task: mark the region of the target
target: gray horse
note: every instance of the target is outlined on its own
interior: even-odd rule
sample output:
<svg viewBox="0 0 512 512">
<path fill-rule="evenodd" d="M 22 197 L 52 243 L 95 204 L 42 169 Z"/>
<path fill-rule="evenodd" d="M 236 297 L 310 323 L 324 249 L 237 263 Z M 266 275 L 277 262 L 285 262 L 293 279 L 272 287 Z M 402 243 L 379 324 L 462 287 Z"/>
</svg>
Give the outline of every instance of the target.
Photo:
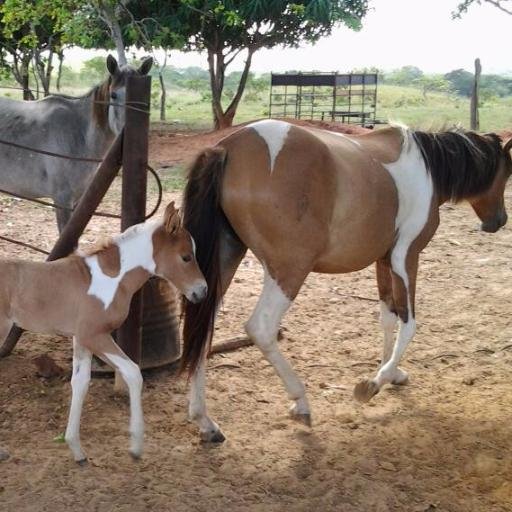
<svg viewBox="0 0 512 512">
<path fill-rule="evenodd" d="M 55 94 L 38 101 L 20 101 L 0 97 L 0 139 L 52 152 L 80 157 L 101 158 L 124 125 L 125 78 L 132 74 L 146 75 L 152 67 L 152 58 L 146 58 L 138 69 L 128 66 L 119 67 L 116 59 L 109 55 L 106 62 L 109 75 L 107 80 L 78 99 Z M 68 208 L 73 208 L 86 188 L 97 166 L 95 163 L 68 160 L 47 156 L 6 145 L 0 143 L 0 189 L 33 198 L 50 197 L 58 204 Z M 71 211 L 56 209 L 59 233 L 71 215 Z M 111 106 L 109 102 L 122 106 Z"/>
</svg>

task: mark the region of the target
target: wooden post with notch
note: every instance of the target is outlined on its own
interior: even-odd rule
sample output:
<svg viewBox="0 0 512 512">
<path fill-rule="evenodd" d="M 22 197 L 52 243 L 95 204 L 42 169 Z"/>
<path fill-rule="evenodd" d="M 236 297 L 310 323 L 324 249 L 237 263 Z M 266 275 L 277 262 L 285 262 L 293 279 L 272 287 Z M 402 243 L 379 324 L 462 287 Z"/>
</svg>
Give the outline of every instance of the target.
<svg viewBox="0 0 512 512">
<path fill-rule="evenodd" d="M 480 127 L 479 124 L 479 110 L 478 112 L 479 94 L 480 76 L 482 70 L 480 60 L 478 57 L 475 61 L 475 71 L 473 87 L 470 106 L 471 110 L 470 119 L 470 126 L 471 130 L 478 131 Z"/>
<path fill-rule="evenodd" d="M 133 225 L 144 221 L 146 210 L 149 120 L 151 80 L 150 76 L 129 76 L 126 83 L 125 118 L 123 153 L 122 193 L 121 206 L 122 212 L 121 227 L 122 231 Z M 133 296 L 128 317 L 124 323 L 117 331 L 117 342 L 126 354 L 139 365 L 141 360 L 142 316 L 142 294 L 140 290 Z"/>
</svg>

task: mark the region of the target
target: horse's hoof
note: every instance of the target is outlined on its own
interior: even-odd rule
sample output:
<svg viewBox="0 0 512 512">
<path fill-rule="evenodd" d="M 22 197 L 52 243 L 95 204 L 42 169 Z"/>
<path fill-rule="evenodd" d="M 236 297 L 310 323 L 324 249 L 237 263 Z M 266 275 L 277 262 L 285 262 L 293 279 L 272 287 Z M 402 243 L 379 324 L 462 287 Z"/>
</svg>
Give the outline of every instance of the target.
<svg viewBox="0 0 512 512">
<path fill-rule="evenodd" d="M 398 368 L 395 373 L 395 376 L 393 380 L 392 379 L 392 384 L 397 385 L 407 385 L 409 382 L 409 377 L 407 372 Z"/>
<path fill-rule="evenodd" d="M 226 438 L 225 437 L 221 430 L 217 430 L 215 431 L 201 432 L 200 437 L 201 435 L 201 441 L 206 443 L 210 442 L 211 443 L 220 443 L 224 442 Z"/>
<path fill-rule="evenodd" d="M 293 413 L 292 411 L 291 415 L 294 420 L 305 425 L 305 426 L 310 427 L 312 426 L 311 414 L 307 413 L 308 414 L 303 414 Z"/>
<path fill-rule="evenodd" d="M 138 451 L 135 451 L 129 450 L 129 453 L 131 457 L 134 461 L 137 461 L 141 459 L 142 453 Z"/>
<path fill-rule="evenodd" d="M 378 393 L 380 389 L 378 385 L 372 380 L 368 379 L 364 379 L 355 386 L 354 391 L 354 398 L 358 401 L 364 403 L 368 402 L 370 399 Z"/>
<path fill-rule="evenodd" d="M 84 459 L 77 460 L 76 462 L 79 466 L 84 467 L 88 465 L 88 459 L 86 458 L 82 458 Z"/>
</svg>

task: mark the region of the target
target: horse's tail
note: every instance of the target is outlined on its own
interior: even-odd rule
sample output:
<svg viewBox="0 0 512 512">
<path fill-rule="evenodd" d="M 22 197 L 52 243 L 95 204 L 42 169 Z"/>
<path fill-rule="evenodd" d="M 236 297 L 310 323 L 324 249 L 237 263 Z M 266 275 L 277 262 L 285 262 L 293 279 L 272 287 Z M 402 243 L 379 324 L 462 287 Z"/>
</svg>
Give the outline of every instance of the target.
<svg viewBox="0 0 512 512">
<path fill-rule="evenodd" d="M 221 191 L 227 151 L 221 147 L 205 149 L 198 156 L 189 170 L 187 182 L 184 193 L 184 205 L 183 224 L 193 237 L 196 244 L 196 255 L 199 266 L 205 277 L 208 287 L 207 297 L 197 305 L 185 300 L 184 309 L 183 351 L 181 361 L 181 372 L 188 370 L 189 376 L 193 373 L 210 346 L 213 334 L 215 316 L 221 293 L 220 286 L 220 260 L 219 256 L 220 234 L 222 227 L 227 221 L 221 208 Z"/>
</svg>

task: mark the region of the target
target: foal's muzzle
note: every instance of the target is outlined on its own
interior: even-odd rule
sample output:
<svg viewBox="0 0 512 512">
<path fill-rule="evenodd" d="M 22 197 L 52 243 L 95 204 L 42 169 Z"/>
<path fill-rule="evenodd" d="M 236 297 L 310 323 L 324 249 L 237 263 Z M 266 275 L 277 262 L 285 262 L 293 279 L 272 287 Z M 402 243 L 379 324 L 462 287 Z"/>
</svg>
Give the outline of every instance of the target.
<svg viewBox="0 0 512 512">
<path fill-rule="evenodd" d="M 193 303 L 198 303 L 205 299 L 207 294 L 208 288 L 205 282 L 204 284 L 200 284 L 196 285 L 190 289 L 186 296 L 189 301 Z"/>
<path fill-rule="evenodd" d="M 503 210 L 491 220 L 483 222 L 481 225 L 481 229 L 486 232 L 490 233 L 494 233 L 496 232 L 507 223 L 508 217 L 506 212 L 507 211 Z"/>
</svg>

